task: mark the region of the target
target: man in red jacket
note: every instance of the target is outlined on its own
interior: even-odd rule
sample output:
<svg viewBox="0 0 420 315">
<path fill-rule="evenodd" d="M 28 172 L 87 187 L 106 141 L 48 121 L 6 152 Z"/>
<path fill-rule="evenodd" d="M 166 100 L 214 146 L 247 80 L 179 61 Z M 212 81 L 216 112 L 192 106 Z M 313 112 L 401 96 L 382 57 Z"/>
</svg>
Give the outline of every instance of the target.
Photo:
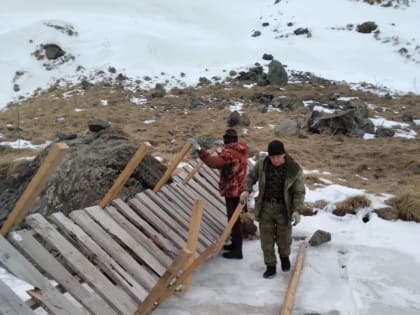
<svg viewBox="0 0 420 315">
<path fill-rule="evenodd" d="M 237 132 L 233 129 L 227 129 L 223 137 L 224 145 L 223 151 L 214 155 L 210 154 L 206 149 L 196 148 L 202 161 L 211 168 L 220 169 L 219 193 L 225 197 L 228 221 L 239 203 L 239 197 L 243 190 L 246 181 L 248 160 L 248 147 L 246 143 L 242 141 L 238 141 L 238 137 Z M 231 237 L 232 243 L 223 247 L 229 251 L 222 254 L 224 258 L 233 259 L 242 259 L 242 243 L 241 220 L 240 217 L 233 227 L 231 233 Z"/>
</svg>

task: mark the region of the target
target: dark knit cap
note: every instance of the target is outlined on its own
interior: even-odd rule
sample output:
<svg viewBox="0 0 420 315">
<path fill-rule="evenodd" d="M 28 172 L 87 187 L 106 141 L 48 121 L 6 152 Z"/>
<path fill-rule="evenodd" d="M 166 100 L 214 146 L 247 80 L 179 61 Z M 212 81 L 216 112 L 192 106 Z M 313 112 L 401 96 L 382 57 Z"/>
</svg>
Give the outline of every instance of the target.
<svg viewBox="0 0 420 315">
<path fill-rule="evenodd" d="M 285 153 L 285 151 L 284 146 L 282 142 L 278 140 L 274 140 L 270 142 L 268 146 L 268 152 L 269 156 L 277 155 L 281 155 Z"/>
<path fill-rule="evenodd" d="M 233 143 L 238 141 L 238 137 L 237 132 L 233 129 L 227 129 L 223 137 L 224 143 L 225 144 Z"/>
</svg>

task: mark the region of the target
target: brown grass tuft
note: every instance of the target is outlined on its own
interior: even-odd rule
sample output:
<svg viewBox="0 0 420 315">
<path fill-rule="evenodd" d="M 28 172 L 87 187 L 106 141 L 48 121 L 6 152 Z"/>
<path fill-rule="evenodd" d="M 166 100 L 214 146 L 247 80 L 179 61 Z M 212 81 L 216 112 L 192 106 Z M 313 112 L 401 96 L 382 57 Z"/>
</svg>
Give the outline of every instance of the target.
<svg viewBox="0 0 420 315">
<path fill-rule="evenodd" d="M 398 215 L 398 218 L 402 220 L 420 222 L 420 197 L 411 193 L 406 193 L 399 196 L 393 197 L 385 202 L 390 205 Z"/>
<path fill-rule="evenodd" d="M 309 203 L 305 202 L 304 207 L 301 211 L 301 214 L 305 216 L 311 216 L 316 214 L 317 213 L 317 209 L 322 209 L 326 207 L 328 203 L 326 201 L 322 200 L 319 200 L 313 203 Z"/>
<path fill-rule="evenodd" d="M 316 188 L 316 184 L 320 184 L 321 183 L 319 174 L 306 174 L 304 179 L 307 186 L 312 189 Z"/>
<path fill-rule="evenodd" d="M 386 208 L 375 209 L 375 211 L 379 217 L 385 220 L 393 221 L 398 219 L 398 212 L 393 208 L 388 207 Z"/>
<path fill-rule="evenodd" d="M 356 196 L 350 197 L 342 201 L 335 204 L 336 208 L 333 211 L 334 214 L 338 216 L 343 216 L 346 214 L 356 214 L 356 210 L 360 208 L 365 208 L 370 206 L 371 202 L 366 196 L 360 195 L 361 196 Z"/>
</svg>

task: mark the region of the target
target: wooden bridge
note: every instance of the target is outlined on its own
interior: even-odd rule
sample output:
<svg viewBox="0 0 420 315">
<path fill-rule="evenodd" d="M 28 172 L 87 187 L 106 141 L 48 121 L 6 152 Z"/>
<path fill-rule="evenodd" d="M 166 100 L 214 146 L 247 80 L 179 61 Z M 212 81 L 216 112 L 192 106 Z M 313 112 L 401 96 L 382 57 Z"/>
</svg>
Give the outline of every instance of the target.
<svg viewBox="0 0 420 315">
<path fill-rule="evenodd" d="M 241 212 L 242 206 L 238 206 L 231 221 L 227 222 L 224 200 L 220 197 L 217 189 L 218 174 L 201 163 L 192 162 L 183 167 L 183 171 L 173 176 L 176 167 L 191 146 L 186 144 L 155 188 L 144 191 L 127 201 L 114 198 L 131 173 L 146 153 L 147 148 L 142 146 L 127 166 L 103 200 L 100 205 L 72 211 L 68 217 L 59 212 L 46 217 L 39 214 L 24 216 L 34 198 L 24 193 L 2 228 L 0 239 L 0 264 L 13 274 L 34 287 L 27 293 L 33 298 L 24 302 L 0 279 L 0 315 L 35 314 L 34 309 L 41 308 L 48 314 L 65 315 L 88 314 L 106 315 L 117 314 L 148 314 L 174 292 L 189 290 L 191 275 L 207 258 L 219 252 Z M 10 232 L 6 231 L 23 218 L 29 228 Z M 50 171 L 43 170 L 41 165 L 42 183 L 36 183 L 36 173 L 34 186 L 38 192 L 46 182 L 45 177 Z M 167 185 L 167 179 L 172 176 L 173 182 Z M 32 181 L 26 190 L 31 189 Z"/>
</svg>

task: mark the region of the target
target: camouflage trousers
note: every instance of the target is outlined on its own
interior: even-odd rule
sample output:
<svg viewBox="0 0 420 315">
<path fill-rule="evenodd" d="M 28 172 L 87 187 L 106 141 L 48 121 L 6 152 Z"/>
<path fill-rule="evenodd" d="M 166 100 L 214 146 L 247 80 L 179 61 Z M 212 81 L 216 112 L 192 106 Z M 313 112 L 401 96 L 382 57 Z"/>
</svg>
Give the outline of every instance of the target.
<svg viewBox="0 0 420 315">
<path fill-rule="evenodd" d="M 279 255 L 282 257 L 290 256 L 292 239 L 291 236 L 292 232 L 292 228 L 287 219 L 282 204 L 263 203 L 263 206 L 261 210 L 261 216 L 259 226 L 261 241 L 261 247 L 263 251 L 264 261 L 267 266 L 275 266 L 277 262 L 275 251 L 275 243 L 277 243 Z"/>
</svg>

